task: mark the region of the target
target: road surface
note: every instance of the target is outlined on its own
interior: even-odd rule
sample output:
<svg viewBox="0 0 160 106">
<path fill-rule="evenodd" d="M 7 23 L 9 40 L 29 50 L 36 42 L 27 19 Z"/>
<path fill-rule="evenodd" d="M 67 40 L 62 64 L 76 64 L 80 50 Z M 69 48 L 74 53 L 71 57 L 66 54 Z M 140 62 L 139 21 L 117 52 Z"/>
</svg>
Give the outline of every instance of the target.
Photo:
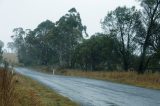
<svg viewBox="0 0 160 106">
<path fill-rule="evenodd" d="M 62 76 L 54 75 L 50 75 L 38 72 L 36 72 L 30 69 L 24 68 L 15 68 L 18 73 L 25 75 L 34 79 L 42 83 L 58 92 L 60 94 L 67 97 L 83 106 L 160 106 L 160 91 L 158 90 L 154 90 L 137 87 L 122 84 L 118 84 L 105 81 L 96 80 L 84 78 L 76 77 Z"/>
</svg>

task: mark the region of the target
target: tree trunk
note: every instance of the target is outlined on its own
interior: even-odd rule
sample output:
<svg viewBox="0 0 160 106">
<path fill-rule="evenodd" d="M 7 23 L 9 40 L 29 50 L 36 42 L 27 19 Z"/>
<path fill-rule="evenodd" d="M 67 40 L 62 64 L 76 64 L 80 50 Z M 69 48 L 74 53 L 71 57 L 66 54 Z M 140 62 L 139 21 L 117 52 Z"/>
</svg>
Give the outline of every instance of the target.
<svg viewBox="0 0 160 106">
<path fill-rule="evenodd" d="M 144 68 L 145 56 L 146 53 L 144 51 L 141 56 L 140 62 L 139 66 L 138 71 L 139 74 L 143 74 L 145 70 Z"/>
<path fill-rule="evenodd" d="M 62 53 L 60 50 L 59 55 L 59 64 L 61 68 L 63 66 Z"/>
<path fill-rule="evenodd" d="M 157 1 L 157 3 L 154 9 L 153 8 L 153 13 L 149 15 L 152 16 L 148 19 L 150 20 L 148 29 L 147 30 L 146 38 L 144 43 L 143 50 L 141 56 L 140 60 L 141 58 L 139 66 L 138 73 L 142 74 L 146 71 L 145 70 L 146 65 L 145 67 L 146 63 L 145 65 L 146 52 L 147 48 L 149 45 L 149 40 L 152 35 L 152 28 L 156 19 L 155 17 L 156 13 L 158 10 L 157 11 L 159 4 L 160 6 L 160 1 Z"/>
<path fill-rule="evenodd" d="M 123 66 L 125 71 L 128 71 L 129 65 L 128 61 L 125 59 L 124 60 Z"/>
<path fill-rule="evenodd" d="M 139 69 L 138 67 L 138 72 L 139 74 L 143 74 L 145 71 L 145 64 L 146 52 L 148 45 L 149 47 L 149 43 L 148 43 L 151 35 L 152 23 L 153 23 L 151 20 L 151 23 L 148 29 L 146 38 L 144 43 L 142 52 L 140 60 Z"/>
</svg>

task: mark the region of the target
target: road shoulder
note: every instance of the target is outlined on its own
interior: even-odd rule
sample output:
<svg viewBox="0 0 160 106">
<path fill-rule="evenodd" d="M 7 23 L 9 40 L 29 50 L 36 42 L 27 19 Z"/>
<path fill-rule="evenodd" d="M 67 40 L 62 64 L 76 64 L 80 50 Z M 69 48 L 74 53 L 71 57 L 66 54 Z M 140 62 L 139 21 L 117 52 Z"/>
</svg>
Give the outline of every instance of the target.
<svg viewBox="0 0 160 106">
<path fill-rule="evenodd" d="M 17 99 L 17 104 L 18 102 L 17 106 L 77 106 L 77 104 L 67 98 L 62 96 L 58 94 L 52 90 L 44 86 L 36 81 L 33 80 L 27 77 L 20 75 L 16 75 L 15 80 L 16 78 L 15 90 L 16 88 L 16 94 L 18 98 Z"/>
</svg>

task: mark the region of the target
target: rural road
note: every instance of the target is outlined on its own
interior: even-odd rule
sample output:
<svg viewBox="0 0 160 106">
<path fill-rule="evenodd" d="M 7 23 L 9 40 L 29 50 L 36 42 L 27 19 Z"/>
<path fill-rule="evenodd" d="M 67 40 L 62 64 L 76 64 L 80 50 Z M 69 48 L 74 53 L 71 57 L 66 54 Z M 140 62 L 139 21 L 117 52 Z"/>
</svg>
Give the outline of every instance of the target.
<svg viewBox="0 0 160 106">
<path fill-rule="evenodd" d="M 36 72 L 30 69 L 24 68 L 15 68 L 16 72 L 25 75 L 34 79 L 42 83 L 58 92 L 60 94 L 67 97 L 83 106 L 160 106 L 160 91 L 158 90 L 154 90 L 137 87 L 120 84 L 113 83 L 105 81 L 96 80 L 90 79 L 85 78 L 64 76 L 44 74 L 45 73 Z"/>
</svg>

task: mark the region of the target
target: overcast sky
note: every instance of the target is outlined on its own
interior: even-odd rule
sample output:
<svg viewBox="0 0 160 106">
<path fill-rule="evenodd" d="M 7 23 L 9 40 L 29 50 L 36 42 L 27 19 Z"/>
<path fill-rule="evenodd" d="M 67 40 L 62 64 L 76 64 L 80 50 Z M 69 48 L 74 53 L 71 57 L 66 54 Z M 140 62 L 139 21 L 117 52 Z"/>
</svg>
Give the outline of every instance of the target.
<svg viewBox="0 0 160 106">
<path fill-rule="evenodd" d="M 54 22 L 56 21 L 62 16 L 67 13 L 67 12 L 70 8 L 75 7 L 80 14 L 82 19 L 82 23 L 87 26 L 87 32 L 91 35 L 97 32 L 102 32 L 100 22 L 100 20 L 104 18 L 108 12 L 108 11 L 113 10 L 118 6 L 122 6 L 126 5 L 128 7 L 135 6 L 133 5 L 138 6 L 138 3 L 134 0 L 0 0 L 0 40 L 1 40 L 6 43 L 12 41 L 10 37 L 12 35 L 12 31 L 13 29 L 18 27 L 22 27 L 25 29 L 33 29 L 37 27 L 37 25 L 44 21 L 48 19 Z"/>
</svg>

